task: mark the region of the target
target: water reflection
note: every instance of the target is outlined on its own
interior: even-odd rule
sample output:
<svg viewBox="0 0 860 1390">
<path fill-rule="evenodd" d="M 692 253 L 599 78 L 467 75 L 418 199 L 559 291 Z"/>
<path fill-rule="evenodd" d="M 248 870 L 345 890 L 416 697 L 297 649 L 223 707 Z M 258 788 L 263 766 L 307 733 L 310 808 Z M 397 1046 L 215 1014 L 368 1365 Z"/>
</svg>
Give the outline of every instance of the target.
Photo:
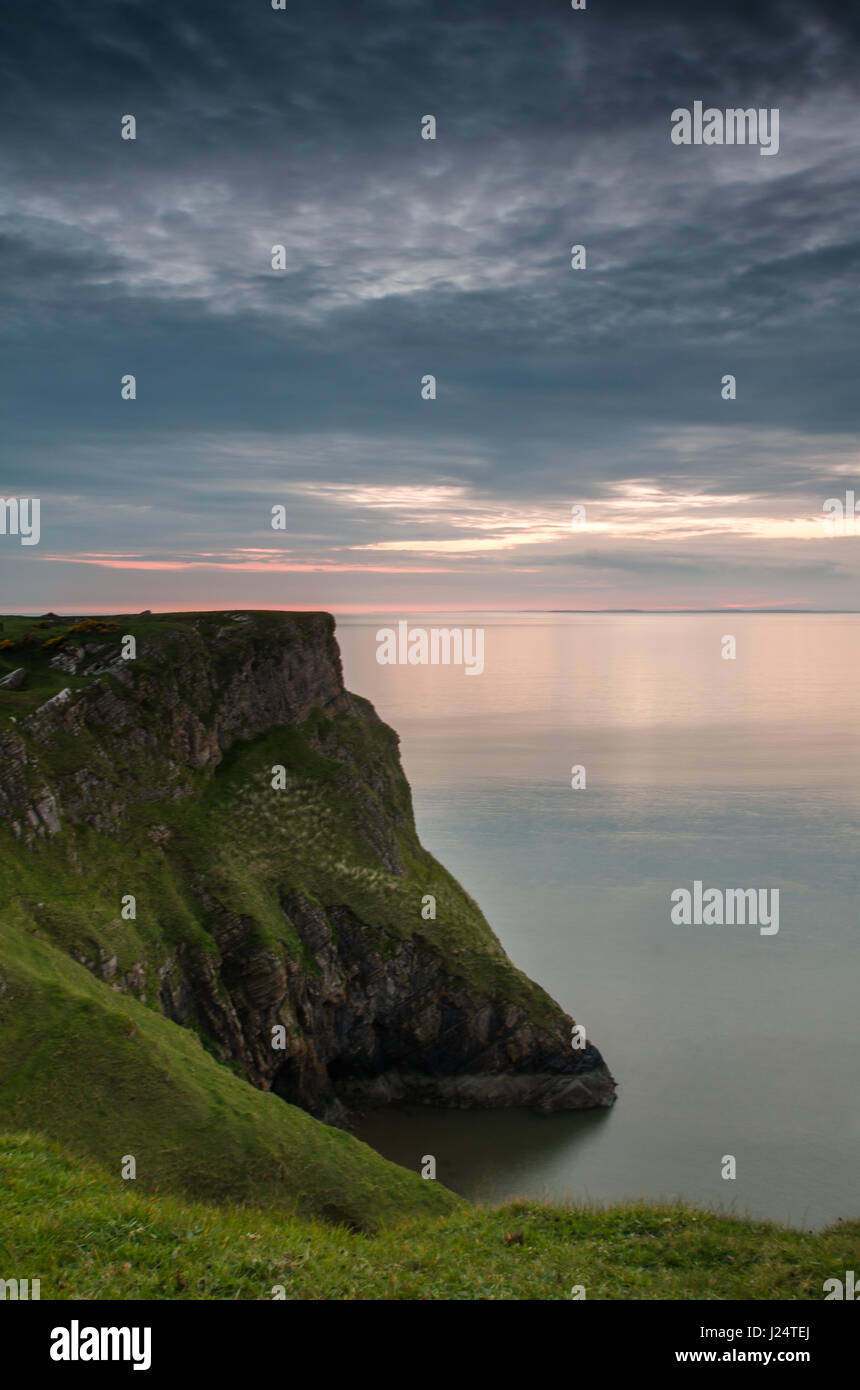
<svg viewBox="0 0 860 1390">
<path fill-rule="evenodd" d="M 419 1110 L 372 1116 L 361 1133 L 381 1151 L 417 1171 L 423 1153 L 437 1155 L 440 1180 L 475 1200 L 493 1201 L 517 1195 L 599 1201 L 672 1198 L 806 1226 L 857 1214 L 860 1113 L 845 1098 L 860 1095 L 857 995 L 860 961 L 858 932 L 860 753 L 856 730 L 860 661 L 859 615 L 495 615 L 455 618 L 461 626 L 486 622 L 486 670 L 474 679 L 453 668 L 380 666 L 375 660 L 375 623 L 337 624 L 348 687 L 370 698 L 381 716 L 398 730 L 422 840 L 478 902 L 512 959 L 584 1024 L 621 1087 L 615 1110 L 554 1117 Z M 669 922 L 669 894 L 697 879 L 715 887 L 779 888 L 781 931 L 769 939 L 742 929 L 684 929 Z M 587 790 L 570 790 L 570 766 L 587 767 Z M 721 660 L 721 637 L 728 632 L 737 639 L 737 660 Z M 721 1180 L 721 1157 L 737 1156 L 737 1181 Z"/>
<path fill-rule="evenodd" d="M 482 1112 L 404 1105 L 372 1112 L 356 1130 L 356 1136 L 404 1167 L 420 1172 L 423 1156 L 431 1151 L 436 1160 L 436 1179 L 469 1200 L 491 1204 L 521 1197 L 547 1201 L 580 1203 L 588 1198 L 577 1185 L 578 1158 L 597 1142 L 601 1129 L 612 1120 L 610 1110 L 591 1110 L 543 1116 L 520 1110 Z"/>
</svg>

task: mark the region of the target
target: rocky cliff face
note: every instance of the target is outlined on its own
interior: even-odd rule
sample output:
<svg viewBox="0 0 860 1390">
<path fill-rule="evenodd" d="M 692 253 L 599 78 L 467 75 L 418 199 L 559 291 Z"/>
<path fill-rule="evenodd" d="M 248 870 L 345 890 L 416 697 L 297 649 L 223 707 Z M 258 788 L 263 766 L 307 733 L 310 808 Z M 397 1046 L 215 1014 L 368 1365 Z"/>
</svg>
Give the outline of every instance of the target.
<svg viewBox="0 0 860 1390">
<path fill-rule="evenodd" d="M 5 831 L 0 871 L 19 911 L 115 988 L 134 993 L 178 1023 L 193 1027 L 216 1055 L 254 1083 L 330 1121 L 345 1122 L 350 1112 L 400 1098 L 457 1106 L 531 1106 L 543 1111 L 611 1105 L 616 1087 L 595 1047 L 572 1048 L 573 1020 L 508 961 L 475 904 L 418 843 L 395 736 L 366 703 L 345 691 L 332 620 L 327 614 L 235 614 L 125 617 L 95 634 L 62 624 L 46 647 L 16 649 L 8 659 L 27 670 L 24 689 L 0 693 L 0 810 Z M 420 907 L 427 893 L 437 898 L 437 918 L 425 922 Z M 123 659 L 120 640 L 132 635 L 136 643 L 135 659 Z"/>
<path fill-rule="evenodd" d="M 69 820 L 119 832 L 131 797 L 176 798 L 194 789 L 185 776 L 190 771 L 217 766 L 232 743 L 280 726 L 299 724 L 313 711 L 340 713 L 351 707 L 343 683 L 332 618 L 322 614 L 299 615 L 296 624 L 256 624 L 248 614 L 232 614 L 204 623 L 199 635 L 166 629 L 155 638 L 142 637 L 140 659 L 123 659 L 119 639 L 69 640 L 49 662 L 50 668 L 82 679 L 75 690 L 67 687 L 38 706 L 16 732 L 0 734 L 0 811 L 24 837 L 58 833 L 60 826 L 50 795 L 32 797 L 33 776 L 23 776 L 29 762 L 34 773 L 40 746 L 49 751 L 59 736 L 91 736 L 81 743 L 81 765 L 63 780 L 63 805 Z M 129 757 L 138 759 L 140 776 L 129 787 Z M 116 758 L 118 740 L 123 744 L 123 758 Z"/>
</svg>

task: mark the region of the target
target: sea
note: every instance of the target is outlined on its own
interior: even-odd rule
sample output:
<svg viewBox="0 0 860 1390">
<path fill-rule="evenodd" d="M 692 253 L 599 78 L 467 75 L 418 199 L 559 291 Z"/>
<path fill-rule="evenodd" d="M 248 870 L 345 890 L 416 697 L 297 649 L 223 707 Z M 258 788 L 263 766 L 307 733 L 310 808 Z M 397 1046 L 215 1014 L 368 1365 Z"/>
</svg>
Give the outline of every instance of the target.
<svg viewBox="0 0 860 1390">
<path fill-rule="evenodd" d="M 860 1214 L 860 826 L 860 614 L 728 613 L 709 614 L 501 613 L 343 615 L 336 626 L 348 688 L 366 697 L 398 732 L 421 840 L 480 905 L 511 959 L 549 992 L 588 1032 L 619 1084 L 614 1108 L 541 1117 L 526 1111 L 461 1111 L 411 1105 L 374 1112 L 363 1121 L 358 1136 L 387 1157 L 415 1171 L 433 1154 L 438 1180 L 477 1203 L 495 1203 L 518 1197 L 578 1204 L 674 1200 L 811 1229 Z M 402 619 L 414 628 L 482 629 L 485 668 L 471 676 L 463 666 L 379 664 L 377 634 Z M 779 890 L 778 931 L 764 934 L 758 925 L 672 922 L 673 892 L 714 889 Z"/>
</svg>

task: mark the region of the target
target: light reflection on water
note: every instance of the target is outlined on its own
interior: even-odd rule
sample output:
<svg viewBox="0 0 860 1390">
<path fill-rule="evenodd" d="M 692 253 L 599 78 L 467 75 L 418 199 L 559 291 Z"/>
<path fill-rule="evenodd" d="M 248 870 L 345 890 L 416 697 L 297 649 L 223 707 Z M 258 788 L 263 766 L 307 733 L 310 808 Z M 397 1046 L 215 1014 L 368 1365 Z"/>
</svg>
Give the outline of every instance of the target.
<svg viewBox="0 0 860 1390">
<path fill-rule="evenodd" d="M 858 1046 L 858 746 L 855 732 L 860 618 L 854 615 L 495 615 L 414 616 L 412 625 L 486 626 L 486 668 L 477 678 L 451 668 L 378 666 L 374 632 L 396 619 L 343 619 L 337 624 L 347 683 L 398 730 L 422 840 L 478 901 L 511 957 L 585 1025 L 620 1084 L 614 1111 L 542 1118 L 525 1113 L 458 1112 L 409 1107 L 370 1116 L 359 1134 L 390 1157 L 418 1171 L 423 1153 L 435 1154 L 439 1179 L 477 1201 L 498 1201 L 513 1196 L 592 1201 L 671 1197 L 808 1226 L 858 1213 L 860 1053 Z M 763 938 L 751 927 L 680 928 L 669 924 L 668 893 L 699 878 L 709 887 L 779 887 L 781 932 Z M 730 1152 L 737 1157 L 738 1180 L 721 1180 L 720 1158 Z M 587 790 L 569 788 L 573 763 L 587 767 Z M 737 637 L 737 661 L 721 660 L 724 633 Z"/>
</svg>

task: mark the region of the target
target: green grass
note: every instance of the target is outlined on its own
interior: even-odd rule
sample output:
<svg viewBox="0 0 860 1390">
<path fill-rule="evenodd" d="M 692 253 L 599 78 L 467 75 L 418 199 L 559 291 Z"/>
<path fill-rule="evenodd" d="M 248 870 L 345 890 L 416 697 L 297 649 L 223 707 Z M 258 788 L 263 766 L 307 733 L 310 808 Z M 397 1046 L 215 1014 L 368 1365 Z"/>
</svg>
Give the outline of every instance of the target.
<svg viewBox="0 0 860 1390">
<path fill-rule="evenodd" d="M 820 1233 L 801 1232 L 680 1207 L 623 1206 L 605 1211 L 516 1203 L 489 1210 L 461 1205 L 443 1217 L 412 1217 L 384 1223 L 372 1234 L 250 1206 L 228 1208 L 142 1194 L 138 1185 L 89 1164 L 73 1161 L 33 1134 L 0 1135 L 0 1180 L 3 1192 L 3 1229 L 0 1238 L 0 1278 L 41 1278 L 41 1299 L 272 1299 L 277 1285 L 288 1299 L 362 1300 L 373 1299 L 569 1299 L 574 1285 L 584 1285 L 587 1299 L 644 1300 L 699 1299 L 820 1300 L 824 1280 L 855 1266 L 860 1225 L 841 1223 Z M 522 1243 L 508 1243 L 510 1235 L 522 1235 Z"/>
<path fill-rule="evenodd" d="M 23 666 L 27 680 L 23 690 L 1 692 L 6 710 L 22 718 L 65 686 L 77 690 L 95 678 L 52 671 L 50 661 L 65 645 L 111 647 L 114 653 L 119 650 L 119 639 L 127 634 L 135 637 L 138 648 L 138 670 L 159 677 L 160 658 L 186 658 L 202 638 L 214 658 L 218 672 L 229 674 L 238 644 L 245 648 L 250 643 L 264 656 L 283 628 L 285 617 L 300 634 L 312 634 L 321 617 L 328 620 L 328 615 L 258 610 L 251 613 L 253 624 L 247 628 L 239 624 L 225 638 L 217 636 L 231 620 L 224 612 L 193 612 L 174 614 L 120 614 L 88 619 L 66 615 L 50 620 L 34 616 L 3 615 L 0 619 L 0 678 Z M 82 621 L 110 627 L 110 631 L 75 632 Z M 199 706 L 202 715 L 208 713 L 205 700 Z"/>
<path fill-rule="evenodd" d="M 247 919 L 249 946 L 281 941 L 298 960 L 302 949 L 280 906 L 282 895 L 296 893 L 320 905 L 339 904 L 351 909 L 383 952 L 408 937 L 440 961 L 449 976 L 496 1003 L 517 1005 L 536 1026 L 557 1024 L 559 1012 L 543 990 L 510 963 L 479 908 L 452 876 L 421 846 L 415 830 L 410 790 L 399 763 L 396 734 L 376 718 L 367 702 L 354 697 L 353 713 L 329 718 L 316 710 L 303 722 L 235 741 L 215 768 L 170 767 L 161 739 L 161 700 L 181 697 L 205 722 L 211 715 L 208 676 L 227 681 L 236 664 L 268 659 L 285 639 L 300 643 L 321 626 L 321 614 L 254 613 L 248 622 L 232 624 L 225 614 L 120 616 L 115 635 L 68 639 L 118 647 L 118 636 L 131 632 L 139 642 L 131 686 L 106 675 L 99 678 L 124 705 L 128 720 L 121 728 L 89 724 L 74 734 L 64 729 L 32 736 L 19 721 L 63 685 L 79 688 L 96 678 L 60 676 L 47 665 L 53 652 L 0 652 L 0 673 L 22 663 L 28 671 L 27 689 L 0 693 L 0 727 L 25 739 L 31 800 L 45 784 L 57 793 L 63 813 L 63 835 L 38 839 L 29 847 L 0 827 L 0 902 L 66 949 L 96 960 L 100 951 L 117 958 L 119 975 L 145 960 L 147 996 L 152 998 L 159 969 L 169 952 L 180 945 L 207 959 L 218 954 L 190 884 L 202 880 L 224 908 Z M 73 618 L 40 630 L 37 619 L 4 618 L 2 639 L 18 641 L 29 633 L 49 640 L 77 624 Z M 120 920 L 120 902 L 130 892 L 139 900 L 135 923 Z M 76 774 L 86 768 L 85 815 L 69 815 L 67 807 L 83 800 Z M 421 918 L 421 901 L 428 892 L 438 900 L 436 921 Z M 273 791 L 270 770 L 276 763 L 286 768 L 287 787 Z M 391 873 L 381 855 L 382 843 L 403 868 Z M 186 672 L 177 688 L 173 662 L 182 659 Z M 128 730 L 152 739 L 143 752 Z M 9 817 L 26 826 L 24 803 Z M 169 837 L 163 845 L 152 838 L 164 829 Z"/>
<path fill-rule="evenodd" d="M 43 1298 L 269 1298 L 280 1283 L 290 1298 L 565 1298 L 581 1283 L 590 1298 L 821 1298 L 823 1280 L 856 1266 L 857 1223 L 813 1235 L 674 1207 L 574 1211 L 523 1203 L 495 1210 L 472 1208 L 444 1188 L 388 1162 L 356 1140 L 253 1086 L 210 1055 L 211 1037 L 171 1023 L 158 1009 L 159 974 L 180 956 L 196 969 L 215 970 L 223 998 L 229 990 L 204 900 L 241 919 L 240 954 L 280 945 L 308 971 L 315 970 L 280 904 L 284 894 L 351 909 L 382 956 L 411 939 L 478 999 L 517 1005 L 531 1023 L 553 1027 L 561 1015 L 544 991 L 511 965 L 476 904 L 416 839 L 409 787 L 398 762 L 396 737 L 360 699 L 337 717 L 316 710 L 302 723 L 237 740 L 218 763 L 200 769 L 171 760 L 164 733 L 164 702 L 179 701 L 185 723 L 211 720 L 218 694 L 237 669 L 253 670 L 283 647 L 299 662 L 308 644 L 330 639 L 331 620 L 317 614 L 255 613 L 246 623 L 217 614 L 121 616 L 116 634 L 94 634 L 89 659 L 127 632 L 139 641 L 132 680 L 100 676 L 102 696 L 118 701 L 109 718 L 82 727 L 24 729 L 25 717 L 66 684 L 77 691 L 97 678 L 53 672 L 41 642 L 64 636 L 75 619 L 3 618 L 0 676 L 23 665 L 27 684 L 0 697 L 0 770 L 5 822 L 0 832 L 0 1278 L 41 1278 Z M 62 833 L 25 842 L 11 831 L 50 786 L 62 809 Z M 419 909 L 426 892 L 437 897 L 437 920 L 425 923 Z M 128 1153 L 138 1161 L 135 1182 L 122 1181 L 121 1166 Z M 135 921 L 120 915 L 126 893 L 138 899 Z M 270 787 L 275 763 L 288 772 L 284 790 Z M 107 961 L 116 961 L 110 979 L 97 977 Z"/>
<path fill-rule="evenodd" d="M 172 1192 L 214 1201 L 256 1202 L 371 1229 L 390 1216 L 415 1209 L 438 1213 L 459 1204 L 454 1195 L 391 1163 L 343 1131 L 322 1124 L 272 1094 L 259 1091 L 208 1055 L 196 1034 L 103 983 L 53 945 L 15 927 L 0 923 L 0 1129 L 30 1129 L 58 1141 L 71 1154 L 96 1160 L 118 1178 L 126 1153 L 137 1158 L 137 1188 L 153 1192 Z"/>
<path fill-rule="evenodd" d="M 242 922 L 234 953 L 246 957 L 271 946 L 316 972 L 281 904 L 285 894 L 352 910 L 383 957 L 411 937 L 462 985 L 506 1005 L 517 1002 L 532 1021 L 557 1021 L 558 1011 L 542 990 L 511 965 L 475 903 L 419 843 L 394 733 L 359 699 L 336 717 L 315 709 L 304 722 L 241 738 L 204 768 L 171 751 L 165 730 L 164 707 L 181 708 L 180 729 L 212 718 L 212 703 L 239 672 L 279 671 L 283 653 L 298 666 L 332 642 L 332 620 L 322 614 L 255 613 L 239 623 L 222 613 L 125 616 L 75 634 L 76 619 L 2 618 L 0 673 L 23 665 L 27 683 L 21 691 L 0 691 L 0 1085 L 0 1128 L 35 1131 L 118 1174 L 123 1154 L 136 1155 L 139 1190 L 214 1201 L 259 1202 L 368 1229 L 402 1212 L 437 1214 L 460 1204 L 453 1194 L 379 1158 L 372 1150 L 242 1080 L 238 1059 L 220 1065 L 202 1013 L 182 1029 L 161 1016 L 160 976 L 214 972 L 220 997 L 229 1004 L 230 968 L 225 970 L 205 901 Z M 111 715 L 26 724 L 26 716 L 64 684 L 79 690 L 95 680 Z M 81 668 L 113 658 L 126 632 L 137 637 L 137 659 L 117 674 L 67 676 L 48 665 L 63 643 L 88 647 Z M 62 833 L 28 838 L 28 807 L 39 804 L 49 787 L 61 813 Z M 437 897 L 437 920 L 425 923 L 419 912 L 426 892 Z M 286 768 L 287 786 L 274 791 L 270 771 L 276 763 Z M 123 898 L 136 897 L 136 919 L 122 917 Z"/>
</svg>

